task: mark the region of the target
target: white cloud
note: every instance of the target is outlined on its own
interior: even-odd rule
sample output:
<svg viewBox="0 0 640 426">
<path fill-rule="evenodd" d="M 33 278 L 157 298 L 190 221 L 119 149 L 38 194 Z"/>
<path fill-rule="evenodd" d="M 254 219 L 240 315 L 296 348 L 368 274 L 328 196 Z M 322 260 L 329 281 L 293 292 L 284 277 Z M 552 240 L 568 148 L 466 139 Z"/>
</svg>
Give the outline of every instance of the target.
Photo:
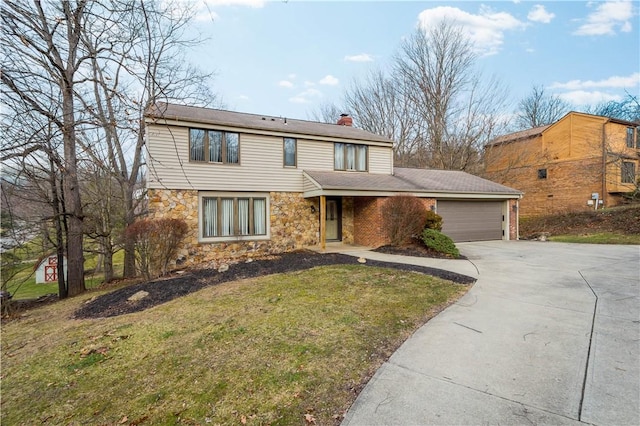
<svg viewBox="0 0 640 426">
<path fill-rule="evenodd" d="M 503 43 L 505 32 L 525 28 L 526 24 L 506 12 L 496 12 L 492 9 L 486 6 L 481 6 L 479 13 L 475 15 L 454 7 L 443 6 L 425 10 L 419 14 L 418 21 L 420 27 L 427 30 L 445 19 L 450 20 L 458 24 L 474 44 L 477 51 L 484 55 L 492 55 L 498 53 Z"/>
<path fill-rule="evenodd" d="M 596 105 L 600 103 L 612 101 L 621 101 L 621 96 L 599 91 L 591 91 L 577 90 L 574 91 L 558 94 L 558 97 L 574 105 Z"/>
<path fill-rule="evenodd" d="M 242 94 L 238 96 L 238 99 L 244 101 L 251 99 L 249 97 L 249 96 Z"/>
<path fill-rule="evenodd" d="M 267 0 L 198 0 L 195 6 L 196 12 L 195 21 L 214 21 L 220 19 L 220 16 L 213 9 L 217 7 L 226 6 L 245 6 L 255 8 L 263 8 Z M 194 0 L 182 0 L 190 7 Z"/>
<path fill-rule="evenodd" d="M 312 82 L 307 80 L 307 81 L 304 82 L 304 86 L 307 87 L 312 87 L 316 85 L 316 83 Z"/>
<path fill-rule="evenodd" d="M 334 86 L 339 84 L 339 80 L 335 77 L 331 75 L 328 75 L 319 80 L 319 84 Z"/>
<path fill-rule="evenodd" d="M 580 26 L 573 34 L 576 35 L 615 35 L 617 26 L 621 32 L 628 32 L 632 30 L 631 18 L 633 17 L 633 5 L 631 0 L 614 0 L 603 3 L 599 3 L 595 11 L 590 14 L 586 19 L 586 23 Z"/>
<path fill-rule="evenodd" d="M 297 96 L 289 98 L 289 101 L 293 103 L 307 103 L 311 102 L 307 99 L 301 96 Z"/>
<path fill-rule="evenodd" d="M 288 75 L 288 79 L 292 80 L 296 78 L 298 76 L 294 73 L 292 73 Z"/>
<path fill-rule="evenodd" d="M 355 62 L 370 62 L 374 60 L 373 56 L 369 54 L 365 53 L 360 53 L 362 54 L 350 55 L 345 56 L 344 60 L 346 61 Z"/>
<path fill-rule="evenodd" d="M 306 90 L 293 97 L 289 98 L 289 101 L 293 103 L 310 103 L 312 98 L 319 98 L 323 96 L 322 92 L 316 89 L 310 88 Z"/>
<path fill-rule="evenodd" d="M 265 0 L 201 0 L 204 4 L 212 6 L 246 6 L 254 8 L 262 8 L 265 4 Z"/>
<path fill-rule="evenodd" d="M 535 22 L 545 23 L 550 23 L 555 16 L 555 14 L 546 11 L 545 6 L 541 5 L 535 5 L 530 11 L 527 16 L 528 20 Z"/>
<path fill-rule="evenodd" d="M 555 82 L 549 86 L 552 89 L 557 89 L 577 91 L 586 89 L 607 88 L 614 88 L 618 89 L 631 88 L 640 86 L 640 73 L 635 73 L 628 76 L 613 76 L 606 79 L 597 81 L 589 80 L 584 81 L 582 80 L 572 80 L 563 83 L 559 82 Z"/>
<path fill-rule="evenodd" d="M 278 86 L 288 88 L 293 88 L 294 86 L 295 85 L 291 82 L 287 80 L 282 80 L 278 82 Z"/>
</svg>

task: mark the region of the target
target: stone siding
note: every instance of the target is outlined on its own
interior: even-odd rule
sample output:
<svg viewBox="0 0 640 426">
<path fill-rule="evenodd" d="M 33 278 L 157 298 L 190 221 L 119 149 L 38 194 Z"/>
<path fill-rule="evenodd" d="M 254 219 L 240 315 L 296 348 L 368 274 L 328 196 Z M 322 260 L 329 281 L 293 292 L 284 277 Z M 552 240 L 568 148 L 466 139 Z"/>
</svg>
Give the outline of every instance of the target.
<svg viewBox="0 0 640 426">
<path fill-rule="evenodd" d="M 342 240 L 343 244 L 354 244 L 354 197 L 342 197 Z"/>
<path fill-rule="evenodd" d="M 519 239 L 519 228 L 518 224 L 519 216 L 519 211 L 518 200 L 510 199 L 508 201 L 509 223 L 509 240 L 515 240 Z"/>
<path fill-rule="evenodd" d="M 256 240 L 213 242 L 198 242 L 198 190 L 171 190 L 149 189 L 149 218 L 172 218 L 186 220 L 190 230 L 179 251 L 178 258 L 184 265 L 194 265 L 207 263 L 214 267 L 226 263 L 291 251 L 318 244 L 319 236 L 318 230 L 319 208 L 317 200 L 308 200 L 303 198 L 301 193 L 273 192 L 269 194 L 270 202 L 270 226 L 271 236 L 270 240 Z"/>
</svg>

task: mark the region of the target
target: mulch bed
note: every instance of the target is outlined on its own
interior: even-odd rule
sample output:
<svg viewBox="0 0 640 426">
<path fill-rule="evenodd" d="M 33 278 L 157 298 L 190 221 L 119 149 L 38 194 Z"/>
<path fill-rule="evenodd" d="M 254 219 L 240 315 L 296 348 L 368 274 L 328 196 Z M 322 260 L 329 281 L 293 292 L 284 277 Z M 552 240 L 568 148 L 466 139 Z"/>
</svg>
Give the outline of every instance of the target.
<svg viewBox="0 0 640 426">
<path fill-rule="evenodd" d="M 195 269 L 169 278 L 141 283 L 119 289 L 91 300 L 75 312 L 75 318 L 96 318 L 111 317 L 139 311 L 158 305 L 199 290 L 205 287 L 231 281 L 256 277 L 273 274 L 307 269 L 318 266 L 341 264 L 359 264 L 357 257 L 340 254 L 321 254 L 305 250 L 279 255 L 274 258 L 230 265 L 228 270 L 224 272 L 219 272 L 215 269 Z M 384 267 L 423 273 L 463 284 L 471 284 L 476 280 L 467 276 L 443 270 L 420 266 L 368 260 L 364 265 Z M 129 297 L 141 291 L 147 292 L 148 296 L 136 301 L 129 301 Z M 397 252 L 394 254 L 407 254 Z"/>
</svg>

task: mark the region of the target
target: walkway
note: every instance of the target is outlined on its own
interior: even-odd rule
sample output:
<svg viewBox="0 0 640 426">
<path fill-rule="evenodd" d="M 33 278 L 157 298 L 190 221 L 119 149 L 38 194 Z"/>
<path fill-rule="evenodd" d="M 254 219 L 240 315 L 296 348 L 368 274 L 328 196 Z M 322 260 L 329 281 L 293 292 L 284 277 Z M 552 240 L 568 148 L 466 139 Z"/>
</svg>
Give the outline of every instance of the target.
<svg viewBox="0 0 640 426">
<path fill-rule="evenodd" d="M 458 244 L 468 261 L 446 261 L 435 266 L 439 259 L 413 259 L 363 251 L 346 253 L 373 259 L 412 262 L 472 274 L 474 270 L 478 280 L 469 293 L 417 331 L 376 373 L 345 417 L 343 425 L 561 424 L 640 425 L 640 247 L 585 245 L 513 241 Z"/>
</svg>

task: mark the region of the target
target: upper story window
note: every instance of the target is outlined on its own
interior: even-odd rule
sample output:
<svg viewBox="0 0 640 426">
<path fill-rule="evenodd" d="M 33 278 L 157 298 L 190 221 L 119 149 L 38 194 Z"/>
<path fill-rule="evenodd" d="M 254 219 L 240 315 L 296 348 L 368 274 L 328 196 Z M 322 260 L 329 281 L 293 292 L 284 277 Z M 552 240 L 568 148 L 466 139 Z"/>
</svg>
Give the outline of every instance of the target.
<svg viewBox="0 0 640 426">
<path fill-rule="evenodd" d="M 635 175 L 635 162 L 629 162 L 623 161 L 621 167 L 621 183 L 635 183 L 636 176 Z"/>
<path fill-rule="evenodd" d="M 209 162 L 231 164 L 238 164 L 240 147 L 239 134 L 235 133 L 212 130 L 196 129 L 190 129 L 189 133 L 190 139 L 190 161 L 201 162 Z"/>
<path fill-rule="evenodd" d="M 367 145 L 336 143 L 334 145 L 334 170 L 359 171 L 367 171 Z"/>
<path fill-rule="evenodd" d="M 634 146 L 638 149 L 640 149 L 640 126 L 639 126 L 637 127 L 636 128 L 636 146 Z"/>
<path fill-rule="evenodd" d="M 634 147 L 634 128 L 632 127 L 627 127 L 626 138 L 626 143 L 627 147 L 632 148 Z"/>
<path fill-rule="evenodd" d="M 285 167 L 297 167 L 297 143 L 296 139 L 292 138 L 284 138 L 283 147 L 283 163 Z"/>
</svg>

